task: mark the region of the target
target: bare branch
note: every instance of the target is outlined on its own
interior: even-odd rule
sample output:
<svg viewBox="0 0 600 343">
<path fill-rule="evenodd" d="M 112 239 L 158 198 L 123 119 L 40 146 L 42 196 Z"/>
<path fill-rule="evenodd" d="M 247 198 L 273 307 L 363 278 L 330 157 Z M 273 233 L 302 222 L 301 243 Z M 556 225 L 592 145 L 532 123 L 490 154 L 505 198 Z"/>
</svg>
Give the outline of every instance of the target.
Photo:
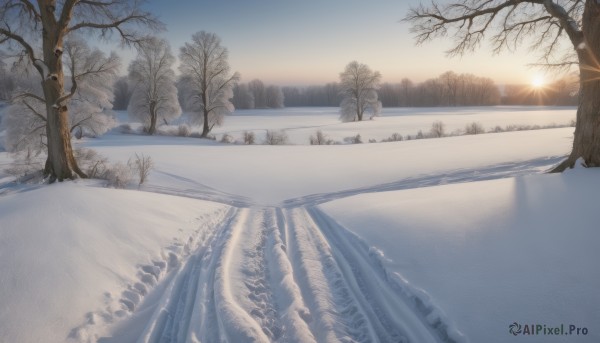
<svg viewBox="0 0 600 343">
<path fill-rule="evenodd" d="M 43 120 L 45 122 L 47 121 L 46 117 L 45 117 L 36 110 L 28 103 L 26 101 L 22 101 L 23 104 L 35 115 L 39 118 Z"/>
<path fill-rule="evenodd" d="M 17 100 L 19 100 L 23 98 L 31 98 L 40 101 L 40 102 L 45 104 L 45 99 L 36 95 L 32 93 L 27 92 L 24 92 L 20 93 L 12 99 Z"/>
<path fill-rule="evenodd" d="M 6 37 L 0 42 L 4 42 L 10 40 L 15 42 L 22 46 L 25 50 L 30 60 L 43 78 L 44 76 L 44 72 L 43 68 L 36 63 L 37 60 L 35 56 L 34 50 L 31 45 L 27 42 L 23 36 L 12 32 L 7 23 L 5 28 L 0 27 L 0 35 L 4 35 Z"/>
<path fill-rule="evenodd" d="M 412 8 L 403 20 L 412 23 L 411 32 L 415 34 L 416 43 L 421 44 L 434 38 L 451 36 L 456 44 L 446 52 L 450 56 L 460 55 L 474 50 L 480 46 L 484 38 L 489 38 L 494 54 L 505 49 L 512 50 L 527 41 L 531 50 L 540 52 L 540 60 L 553 64 L 554 57 L 562 48 L 563 39 L 568 37 L 572 46 L 577 48 L 583 40 L 581 28 L 581 17 L 584 1 L 580 0 L 502 0 L 457 0 L 447 5 L 439 5 L 436 0 L 428 7 L 422 5 L 416 8 Z"/>
</svg>

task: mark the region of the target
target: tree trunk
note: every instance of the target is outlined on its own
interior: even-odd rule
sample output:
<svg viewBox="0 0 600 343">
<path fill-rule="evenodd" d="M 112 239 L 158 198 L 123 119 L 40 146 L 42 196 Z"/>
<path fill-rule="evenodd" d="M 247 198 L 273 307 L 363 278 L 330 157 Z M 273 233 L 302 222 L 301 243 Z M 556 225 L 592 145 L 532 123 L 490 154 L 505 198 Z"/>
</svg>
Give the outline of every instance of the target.
<svg viewBox="0 0 600 343">
<path fill-rule="evenodd" d="M 207 137 L 210 130 L 208 121 L 209 115 L 208 111 L 204 110 L 203 117 L 204 115 L 203 124 L 203 130 L 201 136 L 201 137 L 205 138 Z"/>
<path fill-rule="evenodd" d="M 551 172 L 560 172 L 573 167 L 577 159 L 582 158 L 587 167 L 600 167 L 600 50 L 600 3 L 594 0 L 587 0 L 585 7 L 582 24 L 585 48 L 578 47 L 579 66 L 580 72 L 580 93 L 572 151 L 568 158 Z"/>
<path fill-rule="evenodd" d="M 44 62 L 48 71 L 48 75 L 43 75 L 42 85 L 45 98 L 47 119 L 46 126 L 48 155 L 44 171 L 44 175 L 49 177 L 50 182 L 57 180 L 72 179 L 77 175 L 81 177 L 87 177 L 79 168 L 74 157 L 71 142 L 68 108 L 63 104 L 58 104 L 58 100 L 64 93 L 64 77 L 61 53 L 56 52 L 56 47 L 62 47 L 62 34 L 58 29 L 58 25 L 54 16 L 53 4 L 49 3 L 40 8 L 44 8 L 42 17 L 43 27 L 43 50 Z"/>
<path fill-rule="evenodd" d="M 148 133 L 149 135 L 153 135 L 156 131 L 157 116 L 156 109 L 154 102 L 151 102 L 150 107 L 150 126 L 148 129 Z"/>
</svg>

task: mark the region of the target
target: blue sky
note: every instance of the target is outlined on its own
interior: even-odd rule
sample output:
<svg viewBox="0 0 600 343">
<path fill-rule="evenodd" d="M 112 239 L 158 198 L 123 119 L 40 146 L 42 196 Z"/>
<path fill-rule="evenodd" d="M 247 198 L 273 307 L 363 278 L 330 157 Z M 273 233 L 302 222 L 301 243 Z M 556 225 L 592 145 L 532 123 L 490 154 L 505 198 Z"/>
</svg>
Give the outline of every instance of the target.
<svg viewBox="0 0 600 343">
<path fill-rule="evenodd" d="M 525 49 L 517 54 L 505 53 L 494 57 L 488 49 L 459 58 L 448 59 L 443 52 L 450 47 L 450 41 L 438 40 L 420 47 L 415 46 L 407 24 L 400 22 L 410 5 L 416 5 L 420 1 L 382 0 L 367 1 L 351 0 L 199 0 L 154 1 L 148 2 L 148 8 L 166 24 L 168 31 L 160 34 L 170 42 L 175 54 L 185 41 L 189 41 L 193 33 L 202 30 L 216 33 L 230 52 L 230 63 L 233 69 L 241 73 L 243 81 L 259 78 L 269 83 L 284 85 L 308 85 L 336 81 L 340 72 L 349 61 L 357 60 L 381 72 L 385 82 L 397 82 L 406 77 L 418 82 L 438 75 L 448 70 L 491 77 L 501 84 L 530 82 L 538 72 L 527 67 L 527 63 L 535 62 L 535 56 L 527 56 Z"/>
</svg>

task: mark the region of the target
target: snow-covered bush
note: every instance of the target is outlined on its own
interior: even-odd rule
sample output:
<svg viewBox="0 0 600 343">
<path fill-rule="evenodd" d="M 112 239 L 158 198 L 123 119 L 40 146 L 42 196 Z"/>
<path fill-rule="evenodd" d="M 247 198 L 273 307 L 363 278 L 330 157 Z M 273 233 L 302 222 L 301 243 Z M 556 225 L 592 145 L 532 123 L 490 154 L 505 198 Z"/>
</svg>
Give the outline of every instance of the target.
<svg viewBox="0 0 600 343">
<path fill-rule="evenodd" d="M 108 167 L 103 177 L 108 181 L 108 187 L 121 188 L 126 188 L 131 181 L 132 175 L 132 170 L 128 165 L 121 162 L 116 162 Z"/>
<path fill-rule="evenodd" d="M 230 144 L 235 142 L 235 141 L 234 137 L 228 134 L 224 134 L 221 138 L 220 142 L 222 143 L 226 143 Z"/>
<path fill-rule="evenodd" d="M 430 131 L 430 137 L 437 138 L 439 138 L 445 136 L 445 124 L 441 121 L 434 121 L 432 124 Z"/>
<path fill-rule="evenodd" d="M 185 123 L 178 125 L 178 131 L 177 135 L 183 137 L 189 137 L 191 134 L 191 129 L 189 125 Z"/>
<path fill-rule="evenodd" d="M 245 144 L 250 145 L 255 143 L 255 136 L 254 132 L 250 131 L 244 131 L 243 135 L 244 143 Z"/>
<path fill-rule="evenodd" d="M 309 141 L 311 145 L 329 145 L 333 143 L 333 141 L 327 138 L 327 137 L 321 130 L 317 130 L 314 136 L 312 134 L 309 138 Z"/>
<path fill-rule="evenodd" d="M 398 133 L 393 133 L 390 137 L 383 139 L 382 142 L 392 142 L 403 141 L 404 139 L 402 135 Z"/>
<path fill-rule="evenodd" d="M 363 143 L 362 138 L 360 134 L 358 134 L 355 136 L 345 137 L 344 140 L 345 143 L 352 144 L 359 144 Z"/>
<path fill-rule="evenodd" d="M 134 157 L 130 158 L 128 165 L 132 173 L 135 173 L 137 176 L 139 181 L 139 185 L 143 184 L 147 179 L 151 170 L 153 169 L 154 165 L 153 161 L 150 156 L 146 156 L 143 154 L 138 154 L 136 153 Z"/>
<path fill-rule="evenodd" d="M 286 133 L 282 130 L 277 131 L 273 130 L 267 130 L 265 138 L 265 144 L 270 145 L 284 145 L 288 143 L 288 137 Z"/>
<path fill-rule="evenodd" d="M 485 133 L 485 129 L 483 127 L 481 123 L 476 122 L 472 122 L 472 123 L 466 125 L 465 130 L 465 134 L 469 135 L 473 135 Z"/>
<path fill-rule="evenodd" d="M 95 151 L 91 149 L 84 148 L 74 149 L 74 155 L 77 160 L 80 167 L 89 178 L 100 178 L 105 179 L 106 177 L 108 161 L 105 157 L 99 154 Z"/>
</svg>

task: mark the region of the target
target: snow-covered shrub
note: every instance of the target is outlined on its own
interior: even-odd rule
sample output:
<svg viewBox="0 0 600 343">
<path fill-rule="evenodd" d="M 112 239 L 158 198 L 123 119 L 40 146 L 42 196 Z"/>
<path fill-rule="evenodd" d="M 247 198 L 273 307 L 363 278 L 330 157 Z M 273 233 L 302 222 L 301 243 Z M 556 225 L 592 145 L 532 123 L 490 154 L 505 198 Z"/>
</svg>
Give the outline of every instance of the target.
<svg viewBox="0 0 600 343">
<path fill-rule="evenodd" d="M 244 143 L 245 144 L 250 145 L 255 143 L 255 136 L 254 132 L 250 131 L 244 131 L 243 135 Z"/>
<path fill-rule="evenodd" d="M 312 134 L 309 138 L 309 141 L 311 145 L 329 145 L 333 144 L 333 141 L 327 138 L 327 137 L 321 130 L 317 130 L 314 136 Z"/>
<path fill-rule="evenodd" d="M 472 122 L 472 123 L 466 125 L 465 130 L 465 134 L 469 135 L 473 135 L 480 134 L 484 133 L 485 131 L 481 123 L 476 122 Z"/>
<path fill-rule="evenodd" d="M 108 167 L 103 177 L 108 181 L 108 187 L 121 188 L 125 188 L 130 183 L 132 176 L 132 172 L 129 166 L 121 162 L 117 162 Z"/>
<path fill-rule="evenodd" d="M 439 138 L 445 136 L 445 124 L 441 121 L 434 121 L 430 129 L 430 137 L 437 138 Z"/>
<path fill-rule="evenodd" d="M 404 139 L 402 135 L 398 133 L 393 133 L 390 137 L 383 139 L 382 142 L 392 142 L 403 141 Z"/>
<path fill-rule="evenodd" d="M 415 139 L 422 139 L 426 138 L 425 134 L 421 131 L 423 130 L 419 130 L 419 131 L 416 136 Z"/>
<path fill-rule="evenodd" d="M 107 169 L 108 161 L 105 157 L 99 154 L 95 151 L 91 149 L 83 148 L 74 149 L 74 155 L 76 159 L 79 166 L 86 175 L 90 178 L 106 178 Z"/>
<path fill-rule="evenodd" d="M 139 181 L 139 185 L 143 184 L 146 180 L 149 175 L 150 171 L 153 169 L 154 165 L 153 161 L 150 156 L 146 156 L 143 154 L 137 154 L 136 152 L 135 156 L 129 159 L 128 164 L 130 170 L 137 175 Z"/>
<path fill-rule="evenodd" d="M 178 130 L 177 135 L 183 137 L 189 137 L 191 133 L 191 129 L 189 125 L 185 123 L 178 125 Z"/>
<path fill-rule="evenodd" d="M 226 143 L 230 144 L 235 142 L 235 141 L 234 137 L 228 134 L 224 134 L 221 138 L 220 142 L 222 143 Z"/>
<path fill-rule="evenodd" d="M 288 143 L 288 137 L 286 133 L 282 130 L 277 131 L 273 130 L 267 130 L 265 138 L 265 144 L 270 145 L 284 145 Z"/>
<path fill-rule="evenodd" d="M 504 131 L 502 127 L 498 125 L 494 127 L 490 132 L 495 133 L 500 133 Z"/>
<path fill-rule="evenodd" d="M 363 143 L 362 138 L 360 134 L 358 134 L 355 136 L 345 137 L 344 140 L 345 143 L 352 144 L 361 144 Z"/>
</svg>

